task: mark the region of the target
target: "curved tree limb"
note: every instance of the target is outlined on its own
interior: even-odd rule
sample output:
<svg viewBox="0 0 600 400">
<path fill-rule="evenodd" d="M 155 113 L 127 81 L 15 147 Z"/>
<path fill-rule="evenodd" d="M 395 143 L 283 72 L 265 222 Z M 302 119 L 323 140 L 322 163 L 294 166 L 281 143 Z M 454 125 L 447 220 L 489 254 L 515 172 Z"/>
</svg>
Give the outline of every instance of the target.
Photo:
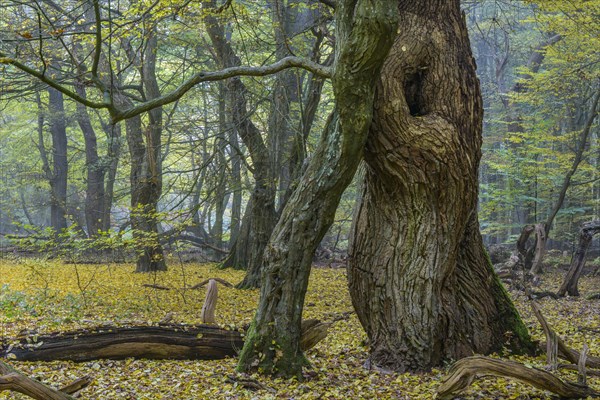
<svg viewBox="0 0 600 400">
<path fill-rule="evenodd" d="M 87 376 L 77 380 L 71 384 L 64 387 L 59 390 L 54 389 L 36 380 L 30 378 L 17 371 L 4 362 L 0 361 L 0 392 L 7 390 L 18 392 L 38 400 L 73 400 L 74 398 L 70 395 L 82 389 L 91 383 L 91 378 Z"/>
<path fill-rule="evenodd" d="M 55 80 L 48 77 L 45 73 L 32 68 L 21 62 L 8 56 L 0 51 L 0 64 L 12 65 L 18 69 L 38 79 L 76 101 L 88 107 L 98 109 L 107 109 L 111 115 L 113 124 L 117 122 L 136 116 L 153 109 L 176 101 L 196 85 L 203 82 L 218 81 L 237 76 L 264 76 L 273 74 L 289 68 L 303 68 L 318 76 L 327 78 L 331 77 L 331 68 L 299 57 L 293 56 L 286 57 L 272 64 L 257 67 L 243 66 L 236 66 L 212 72 L 199 72 L 186 81 L 173 91 L 167 94 L 142 103 L 125 110 L 118 110 L 109 98 L 101 102 L 92 101 L 82 97 L 73 91 L 66 88 Z"/>
<path fill-rule="evenodd" d="M 481 356 L 475 356 L 462 359 L 453 365 L 437 391 L 439 399 L 450 399 L 454 397 L 454 393 L 464 390 L 471 385 L 475 378 L 488 375 L 505 377 L 518 380 L 531 385 L 539 389 L 550 391 L 558 395 L 562 398 L 573 399 L 592 397 L 600 397 L 600 393 L 584 385 L 564 381 L 546 371 L 529 367 L 517 362 L 506 360 L 499 360 Z"/>
</svg>

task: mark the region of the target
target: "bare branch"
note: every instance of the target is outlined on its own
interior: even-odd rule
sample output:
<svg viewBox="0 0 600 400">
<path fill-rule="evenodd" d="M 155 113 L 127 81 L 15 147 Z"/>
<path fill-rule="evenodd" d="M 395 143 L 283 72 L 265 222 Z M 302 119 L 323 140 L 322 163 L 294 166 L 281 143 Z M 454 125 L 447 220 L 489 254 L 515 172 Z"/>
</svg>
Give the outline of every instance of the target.
<svg viewBox="0 0 600 400">
<path fill-rule="evenodd" d="M 327 78 L 331 77 L 331 68 L 321 65 L 317 63 L 294 56 L 290 56 L 282 59 L 272 64 L 259 67 L 239 66 L 227 68 L 220 71 L 210 72 L 200 72 L 196 74 L 172 92 L 133 107 L 125 111 L 116 113 L 113 117 L 113 122 L 124 120 L 148 111 L 154 108 L 162 106 L 173 102 L 177 100 L 196 85 L 203 82 L 218 81 L 238 76 L 264 76 L 273 74 L 289 68 L 302 68 L 311 72 L 319 76 Z"/>
</svg>

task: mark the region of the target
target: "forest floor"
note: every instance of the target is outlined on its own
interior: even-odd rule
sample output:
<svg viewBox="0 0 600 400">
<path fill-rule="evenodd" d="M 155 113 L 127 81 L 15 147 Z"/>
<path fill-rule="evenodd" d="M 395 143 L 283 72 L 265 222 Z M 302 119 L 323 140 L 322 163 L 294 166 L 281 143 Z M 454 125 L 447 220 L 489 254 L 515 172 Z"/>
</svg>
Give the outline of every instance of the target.
<svg viewBox="0 0 600 400">
<path fill-rule="evenodd" d="M 426 374 L 411 374 L 385 373 L 367 370 L 362 366 L 367 357 L 366 337 L 352 309 L 344 269 L 315 268 L 311 277 L 304 317 L 330 321 L 341 313 L 349 312 L 349 318 L 335 322 L 326 338 L 306 354 L 312 365 L 303 381 L 255 377 L 265 388 L 261 390 L 250 390 L 235 382 L 235 359 L 212 361 L 157 361 L 128 359 L 123 361 L 101 360 L 81 363 L 67 362 L 8 362 L 23 373 L 56 387 L 67 384 L 79 377 L 91 374 L 94 382 L 80 393 L 83 399 L 389 399 L 432 399 L 446 369 L 439 369 Z M 200 311 L 206 290 L 182 290 L 208 278 L 218 277 L 237 284 L 242 278 L 244 272 L 218 269 L 212 264 L 183 264 L 172 260 L 169 272 L 150 274 L 135 274 L 131 264 L 92 265 L 72 264 L 33 259 L 0 260 L 0 335 L 4 338 L 15 337 L 24 330 L 36 330 L 38 334 L 70 330 L 107 324 L 120 325 L 156 324 L 170 312 L 174 313 L 174 323 L 200 324 Z M 580 283 L 581 298 L 549 299 L 538 300 L 543 312 L 551 325 L 569 346 L 579 350 L 587 342 L 593 355 L 600 356 L 600 300 L 586 300 L 587 295 L 599 292 L 600 276 L 586 276 Z M 494 378 L 481 378 L 460 395 L 459 399 L 551 399 L 551 395 L 518 382 Z M 251 321 L 258 297 L 258 291 L 239 290 L 220 286 L 216 315 L 220 326 L 241 326 Z M 542 331 L 523 295 L 512 292 L 512 296 L 534 339 L 544 340 Z M 562 270 L 551 269 L 543 277 L 539 290 L 556 290 L 564 274 Z M 503 354 L 497 355 L 542 368 L 545 364 L 545 355 L 535 358 Z M 576 373 L 561 370 L 558 375 L 567 380 L 576 381 Z M 0 399 L 24 398 L 10 392 L 0 392 Z M 167 291 L 141 286 L 145 284 L 161 285 L 173 289 Z M 590 384 L 600 391 L 600 378 L 589 377 Z"/>
</svg>

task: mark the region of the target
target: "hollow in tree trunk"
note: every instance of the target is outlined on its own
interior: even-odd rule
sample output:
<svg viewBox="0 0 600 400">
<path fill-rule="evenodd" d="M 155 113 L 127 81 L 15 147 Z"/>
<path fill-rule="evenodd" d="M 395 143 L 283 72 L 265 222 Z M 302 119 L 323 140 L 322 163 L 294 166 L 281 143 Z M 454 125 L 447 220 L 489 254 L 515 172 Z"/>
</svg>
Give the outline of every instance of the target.
<svg viewBox="0 0 600 400">
<path fill-rule="evenodd" d="M 374 119 L 365 152 L 366 170 L 362 196 L 356 212 L 348 268 L 351 296 L 359 318 L 368 335 L 372 362 L 401 371 L 422 371 L 441 365 L 443 361 L 498 350 L 507 343 L 519 348 L 532 349 L 527 331 L 493 270 L 484 249 L 477 217 L 478 171 L 481 141 L 482 104 L 465 22 L 457 0 L 428 0 L 419 2 L 400 1 L 400 31 L 384 65 L 375 103 Z"/>
</svg>

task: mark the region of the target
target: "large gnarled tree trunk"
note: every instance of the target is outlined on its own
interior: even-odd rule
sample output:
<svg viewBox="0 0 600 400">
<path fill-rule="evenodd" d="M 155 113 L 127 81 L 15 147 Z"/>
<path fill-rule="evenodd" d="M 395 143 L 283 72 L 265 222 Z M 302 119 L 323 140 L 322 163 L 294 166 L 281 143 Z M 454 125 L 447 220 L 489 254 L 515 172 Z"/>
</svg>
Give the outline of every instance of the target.
<svg viewBox="0 0 600 400">
<path fill-rule="evenodd" d="M 375 105 L 374 120 L 365 152 L 366 170 L 362 199 L 357 208 L 348 269 L 352 299 L 360 320 L 368 335 L 372 361 L 379 365 L 402 371 L 426 370 L 447 360 L 497 350 L 510 340 L 518 347 L 530 345 L 527 331 L 494 273 L 482 243 L 477 216 L 478 174 L 481 140 L 482 107 L 479 87 L 464 20 L 457 0 L 428 0 L 423 2 L 400 1 L 400 32 L 383 68 Z"/>
</svg>

